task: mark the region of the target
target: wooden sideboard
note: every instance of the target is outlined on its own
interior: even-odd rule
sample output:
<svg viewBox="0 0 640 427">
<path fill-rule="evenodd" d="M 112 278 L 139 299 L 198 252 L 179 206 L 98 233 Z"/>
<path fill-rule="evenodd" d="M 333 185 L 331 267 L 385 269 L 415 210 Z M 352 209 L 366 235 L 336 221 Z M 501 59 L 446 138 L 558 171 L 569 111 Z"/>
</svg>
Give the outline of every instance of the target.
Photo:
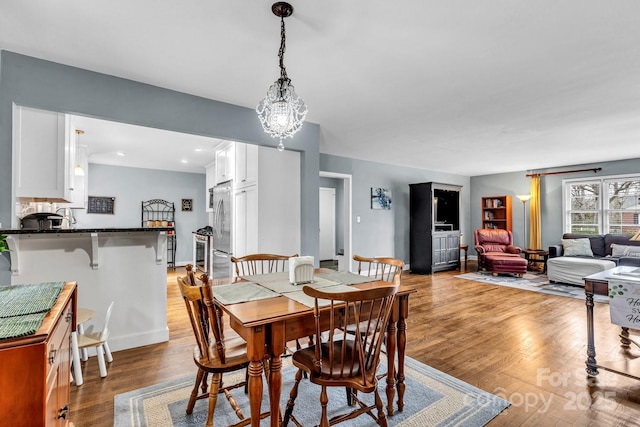
<svg viewBox="0 0 640 427">
<path fill-rule="evenodd" d="M 70 396 L 70 335 L 76 328 L 77 287 L 75 282 L 67 282 L 54 305 L 43 321 L 36 333 L 28 336 L 10 339 L 0 340 L 0 425 L 22 426 L 69 427 L 74 425 L 68 420 Z"/>
</svg>

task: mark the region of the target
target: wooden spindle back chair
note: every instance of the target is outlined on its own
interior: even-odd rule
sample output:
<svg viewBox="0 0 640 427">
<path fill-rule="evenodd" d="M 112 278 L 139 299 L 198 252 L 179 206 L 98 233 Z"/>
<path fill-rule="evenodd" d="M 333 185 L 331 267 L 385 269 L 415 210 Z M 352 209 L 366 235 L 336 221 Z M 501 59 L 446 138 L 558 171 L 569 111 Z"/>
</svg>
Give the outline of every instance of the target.
<svg viewBox="0 0 640 427">
<path fill-rule="evenodd" d="M 249 364 L 246 348 L 246 343 L 239 335 L 228 338 L 223 337 L 221 327 L 215 314 L 213 294 L 207 275 L 201 275 L 202 284 L 191 285 L 188 278 L 178 277 L 177 281 L 190 319 L 196 341 L 196 345 L 193 351 L 193 359 L 198 369 L 195 383 L 187 406 L 186 413 L 191 414 L 197 400 L 208 398 L 208 413 L 206 427 L 213 427 L 214 413 L 218 394 L 223 393 L 240 421 L 232 426 L 238 427 L 247 425 L 251 422 L 250 418 L 246 418 L 238 406 L 230 391 L 237 388 L 246 386 L 246 374 L 243 380 L 227 386 L 221 387 L 221 377 L 223 373 L 245 370 Z M 206 374 L 212 374 L 210 390 L 206 393 Z M 198 387 L 202 384 L 204 389 L 203 393 L 199 393 Z M 261 414 L 261 418 L 268 416 L 268 412 Z"/>
<path fill-rule="evenodd" d="M 358 274 L 364 275 L 388 282 L 399 284 L 404 266 L 404 262 L 400 259 L 389 257 L 376 257 L 370 258 L 354 255 L 353 258 L 358 264 L 357 270 Z"/>
<path fill-rule="evenodd" d="M 232 256 L 230 261 L 234 264 L 236 276 L 234 282 L 240 281 L 242 276 L 247 276 L 280 272 L 286 271 L 288 264 L 289 257 L 297 257 L 299 254 L 294 254 L 289 256 L 285 255 L 269 254 L 260 254 L 252 254 L 237 258 Z"/>
<path fill-rule="evenodd" d="M 285 413 L 282 426 L 286 427 L 291 418 L 298 425 L 293 414 L 293 410 L 303 372 L 308 374 L 310 382 L 321 386 L 320 402 L 321 406 L 321 427 L 326 427 L 367 413 L 381 426 L 387 426 L 386 416 L 383 409 L 383 404 L 378 391 L 376 371 L 379 363 L 382 343 L 398 286 L 385 285 L 371 289 L 334 293 L 306 286 L 302 290 L 315 299 L 314 310 L 316 330 L 315 345 L 295 352 L 292 359 L 293 363 L 298 369 Z M 344 387 L 351 392 L 351 403 L 357 402 L 356 408 L 347 413 L 334 417 L 329 421 L 327 413 L 327 387 Z M 357 392 L 375 393 L 374 404 L 368 405 L 358 399 Z M 357 334 L 351 335 L 342 333 L 349 327 L 355 327 Z M 319 299 L 330 300 L 329 307 L 320 307 Z M 373 414 L 373 409 L 377 409 L 377 415 Z"/>
</svg>

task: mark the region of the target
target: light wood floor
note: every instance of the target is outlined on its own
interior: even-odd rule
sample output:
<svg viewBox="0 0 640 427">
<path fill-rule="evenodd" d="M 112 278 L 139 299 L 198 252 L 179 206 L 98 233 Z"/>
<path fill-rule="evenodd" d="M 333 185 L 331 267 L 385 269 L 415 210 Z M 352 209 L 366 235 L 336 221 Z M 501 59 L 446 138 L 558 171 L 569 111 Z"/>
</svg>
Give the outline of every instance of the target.
<svg viewBox="0 0 640 427">
<path fill-rule="evenodd" d="M 584 368 L 586 353 L 586 326 L 584 301 L 479 283 L 453 277 L 460 271 L 450 271 L 428 276 L 403 274 L 403 282 L 418 289 L 418 293 L 411 296 L 408 330 L 407 355 L 489 392 L 512 401 L 512 406 L 492 421 L 489 426 L 625 426 L 640 425 L 640 382 L 613 373 L 601 372 L 596 383 L 588 384 Z M 194 343 L 184 306 L 175 283 L 175 273 L 170 273 L 167 279 L 169 342 L 114 353 L 114 361 L 108 367 L 108 378 L 100 379 L 96 358 L 91 358 L 84 365 L 85 384 L 80 387 L 71 386 L 71 419 L 77 427 L 113 426 L 113 399 L 116 394 L 196 373 L 190 354 Z M 608 305 L 596 303 L 595 312 L 597 357 L 599 361 L 618 359 L 623 356 L 617 336 L 620 329 L 610 324 Z M 469 263 L 469 271 L 475 271 L 475 265 Z M 635 356 L 640 356 L 639 350 L 631 350 Z M 408 389 L 407 398 L 412 398 Z"/>
</svg>

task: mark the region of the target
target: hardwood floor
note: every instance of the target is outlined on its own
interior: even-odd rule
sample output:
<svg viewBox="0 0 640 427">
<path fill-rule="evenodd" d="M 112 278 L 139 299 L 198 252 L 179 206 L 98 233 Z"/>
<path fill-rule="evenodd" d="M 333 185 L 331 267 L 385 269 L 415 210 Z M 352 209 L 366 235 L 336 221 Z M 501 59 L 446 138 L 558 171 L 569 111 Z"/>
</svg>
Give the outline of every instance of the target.
<svg viewBox="0 0 640 427">
<path fill-rule="evenodd" d="M 460 271 L 450 271 L 430 276 L 403 274 L 403 282 L 419 290 L 411 297 L 408 324 L 407 355 L 451 375 L 512 402 L 512 406 L 493 420 L 489 426 L 640 426 L 640 382 L 608 372 L 601 372 L 596 382 L 588 383 L 585 371 L 586 345 L 585 305 L 582 300 L 554 296 L 491 285 L 454 278 Z M 169 380 L 195 374 L 191 353 L 194 343 L 190 326 L 175 280 L 175 275 L 185 272 L 181 268 L 167 277 L 169 342 L 115 353 L 106 378 L 100 379 L 95 356 L 83 365 L 85 384 L 80 387 L 71 386 L 71 419 L 77 427 L 113 426 L 113 398 L 117 394 Z M 607 304 L 596 303 L 595 314 L 597 357 L 599 361 L 618 359 L 624 357 L 617 336 L 620 329 L 610 323 Z M 630 351 L 635 357 L 640 356 L 640 348 Z M 475 265 L 470 261 L 468 271 L 475 271 Z"/>
</svg>

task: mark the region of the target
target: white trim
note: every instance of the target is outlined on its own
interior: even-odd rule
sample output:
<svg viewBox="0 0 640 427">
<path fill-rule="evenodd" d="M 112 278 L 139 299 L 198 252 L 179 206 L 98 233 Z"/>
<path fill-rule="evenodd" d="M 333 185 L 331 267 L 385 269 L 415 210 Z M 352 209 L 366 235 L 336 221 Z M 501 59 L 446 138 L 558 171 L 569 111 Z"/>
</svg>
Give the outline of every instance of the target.
<svg viewBox="0 0 640 427">
<path fill-rule="evenodd" d="M 344 191 L 347 202 L 345 205 L 346 212 L 344 217 L 349 219 L 344 224 L 345 228 L 344 232 L 345 236 L 345 251 L 344 256 L 348 266 L 348 271 L 353 271 L 352 264 L 353 255 L 352 254 L 353 250 L 352 233 L 353 228 L 352 211 L 352 175 L 340 173 L 324 171 L 319 171 L 319 177 L 336 178 L 344 180 Z"/>
</svg>

